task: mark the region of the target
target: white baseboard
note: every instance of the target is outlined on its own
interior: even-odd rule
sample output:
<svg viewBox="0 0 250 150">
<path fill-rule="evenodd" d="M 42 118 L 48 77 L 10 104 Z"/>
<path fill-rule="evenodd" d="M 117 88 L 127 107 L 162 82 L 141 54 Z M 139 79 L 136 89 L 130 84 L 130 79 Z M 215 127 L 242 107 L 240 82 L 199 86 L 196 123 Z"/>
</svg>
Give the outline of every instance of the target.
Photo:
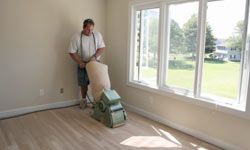
<svg viewBox="0 0 250 150">
<path fill-rule="evenodd" d="M 14 109 L 4 111 L 0 111 L 0 119 L 8 118 L 17 116 L 25 114 L 34 112 L 39 111 L 50 109 L 59 108 L 70 106 L 72 106 L 78 104 L 79 104 L 79 100 L 78 100 L 74 99 L 76 100 L 71 100 L 60 102 L 53 103 L 40 105 L 28 107 L 26 107 Z"/>
<path fill-rule="evenodd" d="M 126 108 L 127 109 L 138 114 L 150 119 L 161 123 L 173 128 L 200 139 L 212 144 L 213 144 L 224 149 L 231 150 L 242 150 L 239 147 L 225 142 L 221 140 L 210 136 L 206 134 L 196 130 L 188 128 L 179 124 L 169 121 L 169 120 L 154 114 L 146 111 L 142 109 L 126 103 L 123 103 L 123 104 Z"/>
</svg>

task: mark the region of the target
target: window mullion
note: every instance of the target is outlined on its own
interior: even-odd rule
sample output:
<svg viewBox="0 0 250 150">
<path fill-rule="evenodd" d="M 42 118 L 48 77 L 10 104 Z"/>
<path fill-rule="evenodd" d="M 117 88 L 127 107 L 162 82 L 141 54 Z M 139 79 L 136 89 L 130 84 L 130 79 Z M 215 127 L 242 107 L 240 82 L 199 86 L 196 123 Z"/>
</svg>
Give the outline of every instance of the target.
<svg viewBox="0 0 250 150">
<path fill-rule="evenodd" d="M 140 11 L 140 21 L 139 19 L 140 23 L 140 31 L 139 44 L 140 42 L 139 46 L 140 44 L 139 49 L 139 55 L 138 70 L 138 81 L 142 81 L 141 80 L 140 72 L 142 64 L 143 52 L 142 46 L 143 44 L 143 39 L 144 33 L 143 31 L 144 29 L 142 24 L 145 22 L 141 21 L 144 19 L 142 19 L 143 15 L 142 11 Z"/>
<path fill-rule="evenodd" d="M 164 44 L 162 56 L 162 67 L 163 65 L 162 72 L 162 82 L 161 86 L 164 88 L 166 88 L 166 83 L 165 83 L 167 79 L 168 73 L 168 68 L 169 52 L 169 43 L 170 37 L 169 20 L 169 3 L 165 3 L 165 10 L 164 12 L 165 14 L 163 22 L 164 22 L 164 28 L 163 26 L 164 31 L 163 35 L 164 39 Z"/>
<path fill-rule="evenodd" d="M 160 49 L 158 54 L 159 58 L 158 65 L 159 63 L 158 76 L 158 87 L 161 88 L 163 87 L 165 79 L 165 63 L 163 63 L 167 61 L 165 59 L 166 41 L 166 30 L 167 22 L 166 24 L 167 13 L 166 15 L 167 9 L 166 4 L 164 1 L 162 4 L 161 2 L 160 15 L 160 23 L 159 34 L 160 32 L 159 39 L 159 49 Z"/>
<path fill-rule="evenodd" d="M 199 3 L 198 24 L 197 41 L 196 58 L 196 67 L 195 72 L 194 89 L 194 97 L 200 97 L 201 92 L 202 76 L 203 71 L 204 55 L 205 44 L 206 28 L 206 16 L 207 4 L 207 0 L 200 0 Z"/>
<path fill-rule="evenodd" d="M 140 80 L 140 71 L 141 63 L 142 59 L 141 61 L 142 55 L 142 37 L 141 39 L 142 35 L 141 36 L 142 32 L 142 11 L 140 11 L 140 16 L 139 23 L 140 21 L 139 31 L 140 29 L 139 38 L 139 49 L 138 47 L 139 51 L 139 55 L 138 66 L 137 75 L 138 77 L 137 78 L 139 82 Z"/>
<path fill-rule="evenodd" d="M 134 80 L 134 73 L 135 67 L 136 67 L 134 62 L 136 61 L 135 56 L 136 56 L 135 51 L 136 48 L 135 47 L 136 33 L 135 35 L 136 31 L 136 11 L 135 11 L 133 6 L 131 6 L 130 9 L 130 30 L 131 30 L 130 34 L 129 38 L 130 36 L 129 44 L 130 50 L 128 56 L 129 56 L 128 61 L 129 59 L 128 67 L 129 65 L 128 69 L 129 71 L 127 81 L 129 82 L 133 80 Z"/>
<path fill-rule="evenodd" d="M 239 99 L 238 103 L 245 105 L 246 105 L 246 101 L 247 97 L 246 93 L 247 93 L 249 78 L 249 68 L 250 60 L 249 58 L 250 42 L 247 36 L 249 36 L 246 34 L 250 33 L 249 22 L 250 14 L 249 10 L 250 4 L 249 0 L 246 0 L 246 6 L 244 24 L 244 31 L 246 32 L 243 32 L 243 42 L 241 56 L 242 57 L 241 68 L 240 82 L 239 91 Z"/>
</svg>

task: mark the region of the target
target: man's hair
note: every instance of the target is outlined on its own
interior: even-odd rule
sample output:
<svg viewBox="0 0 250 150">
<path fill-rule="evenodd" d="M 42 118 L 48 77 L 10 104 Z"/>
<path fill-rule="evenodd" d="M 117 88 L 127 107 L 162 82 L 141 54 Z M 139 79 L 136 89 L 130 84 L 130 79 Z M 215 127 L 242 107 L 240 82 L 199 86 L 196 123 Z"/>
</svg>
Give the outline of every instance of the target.
<svg viewBox="0 0 250 150">
<path fill-rule="evenodd" d="M 93 20 L 89 18 L 90 19 L 85 19 L 83 23 L 83 25 L 84 29 L 87 25 L 93 25 L 94 27 L 95 24 Z"/>
</svg>

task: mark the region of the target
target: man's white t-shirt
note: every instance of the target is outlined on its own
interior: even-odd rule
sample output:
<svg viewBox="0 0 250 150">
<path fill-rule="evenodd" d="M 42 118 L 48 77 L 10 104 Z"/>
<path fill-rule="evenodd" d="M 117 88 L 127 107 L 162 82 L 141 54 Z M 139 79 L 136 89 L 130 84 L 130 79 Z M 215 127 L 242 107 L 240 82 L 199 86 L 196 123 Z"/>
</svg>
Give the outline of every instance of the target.
<svg viewBox="0 0 250 150">
<path fill-rule="evenodd" d="M 89 35 L 91 36 L 87 36 L 83 34 L 82 34 L 82 32 L 74 34 L 72 38 L 71 39 L 68 51 L 70 53 L 74 53 L 78 52 L 78 54 L 82 57 L 83 61 L 89 61 L 90 59 L 95 53 L 97 49 L 106 47 L 105 46 L 105 44 L 103 40 L 102 35 L 98 32 L 93 32 L 93 34 Z M 82 35 L 82 41 L 81 40 L 80 42 L 81 37 L 81 33 Z M 81 46 L 81 42 L 82 42 L 82 49 Z M 94 39 L 95 37 L 95 41 L 94 43 Z M 94 45 L 95 43 L 96 45 L 96 46 Z M 99 59 L 98 57 L 97 59 Z M 94 34 L 94 37 L 93 35 Z M 96 50 L 95 49 L 96 47 Z"/>
</svg>

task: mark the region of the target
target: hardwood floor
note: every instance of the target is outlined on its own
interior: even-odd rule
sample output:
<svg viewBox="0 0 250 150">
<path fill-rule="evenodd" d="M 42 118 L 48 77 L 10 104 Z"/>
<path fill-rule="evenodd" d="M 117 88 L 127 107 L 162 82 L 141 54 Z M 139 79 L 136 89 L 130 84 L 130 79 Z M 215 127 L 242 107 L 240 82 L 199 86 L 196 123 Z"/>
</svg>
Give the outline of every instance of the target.
<svg viewBox="0 0 250 150">
<path fill-rule="evenodd" d="M 193 149 L 204 150 L 208 149 L 215 150 L 221 149 L 215 146 L 161 124 L 143 117 L 131 112 L 128 112 L 129 119 L 125 125 L 117 128 L 111 129 L 98 122 L 90 117 L 91 109 L 81 110 L 77 106 L 65 108 L 43 111 L 3 120 L 0 120 L 0 150 L 95 150 L 104 149 L 108 150 L 131 149 L 154 149 L 158 150 L 163 149 Z"/>
</svg>

